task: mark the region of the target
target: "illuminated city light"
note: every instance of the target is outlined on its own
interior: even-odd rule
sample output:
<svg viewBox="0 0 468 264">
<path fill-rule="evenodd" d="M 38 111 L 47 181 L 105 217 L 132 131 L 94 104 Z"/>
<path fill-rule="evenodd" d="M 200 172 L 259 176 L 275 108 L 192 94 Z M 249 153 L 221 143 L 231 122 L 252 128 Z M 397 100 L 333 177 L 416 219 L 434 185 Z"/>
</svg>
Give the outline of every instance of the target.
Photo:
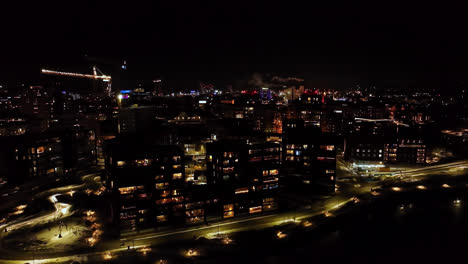
<svg viewBox="0 0 468 264">
<path fill-rule="evenodd" d="M 198 251 L 193 249 L 189 249 L 186 253 L 185 255 L 188 257 L 192 257 L 199 256 L 199 252 Z"/>
<path fill-rule="evenodd" d="M 149 251 L 150 252 L 153 250 L 149 247 L 143 247 L 137 250 L 143 254 L 143 255 L 147 255 Z"/>
<path fill-rule="evenodd" d="M 23 210 L 28 206 L 25 204 L 21 205 L 20 205 L 15 208 L 18 210 Z"/>
<path fill-rule="evenodd" d="M 427 187 L 423 185 L 419 185 L 415 188 L 422 190 L 426 190 L 427 188 Z"/>
<path fill-rule="evenodd" d="M 277 238 L 282 239 L 287 237 L 287 234 L 283 233 L 280 231 L 279 230 L 276 234 Z"/>
<path fill-rule="evenodd" d="M 304 223 L 303 221 L 303 226 L 306 227 L 310 227 L 314 224 L 313 223 L 309 221 L 305 221 Z"/>
<path fill-rule="evenodd" d="M 294 219 L 295 218 L 288 218 L 290 219 L 286 219 L 278 222 L 276 222 L 280 224 L 289 223 L 299 223 L 299 221 Z"/>
<path fill-rule="evenodd" d="M 451 188 L 451 186 L 447 184 L 442 184 L 442 187 L 445 188 Z"/>
<path fill-rule="evenodd" d="M 226 244 L 231 244 L 232 243 L 232 239 L 231 239 L 228 237 L 227 237 L 223 239 L 222 242 L 222 243 L 228 245 Z"/>
<path fill-rule="evenodd" d="M 90 246 L 94 246 L 96 242 L 96 239 L 94 237 L 91 237 L 87 238 L 87 241 Z"/>
<path fill-rule="evenodd" d="M 69 207 L 65 207 L 61 209 L 60 212 L 64 215 L 66 215 L 68 213 Z"/>
<path fill-rule="evenodd" d="M 103 259 L 105 260 L 109 260 L 113 258 L 112 254 L 110 253 L 112 252 L 107 252 L 103 255 Z"/>
<path fill-rule="evenodd" d="M 12 215 L 18 215 L 24 213 L 24 210 L 18 210 L 13 212 L 9 214 L 7 214 L 11 216 Z"/>
<path fill-rule="evenodd" d="M 398 192 L 402 190 L 402 188 L 398 187 L 392 187 L 392 190 L 396 192 Z"/>
<path fill-rule="evenodd" d="M 86 214 L 88 217 L 93 216 L 95 215 L 95 211 L 89 210 L 85 212 L 87 213 Z"/>
</svg>

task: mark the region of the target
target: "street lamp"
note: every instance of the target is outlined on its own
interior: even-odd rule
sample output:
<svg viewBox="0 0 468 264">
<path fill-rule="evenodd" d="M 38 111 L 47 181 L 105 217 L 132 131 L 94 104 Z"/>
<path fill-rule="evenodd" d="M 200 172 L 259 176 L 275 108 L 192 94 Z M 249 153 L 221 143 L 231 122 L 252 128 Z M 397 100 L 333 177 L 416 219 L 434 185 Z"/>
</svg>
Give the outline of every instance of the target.
<svg viewBox="0 0 468 264">
<path fill-rule="evenodd" d="M 63 226 L 64 226 L 66 225 L 62 222 L 64 221 L 60 221 L 59 226 L 59 233 L 58 238 L 62 238 L 62 234 L 61 233 Z"/>
</svg>

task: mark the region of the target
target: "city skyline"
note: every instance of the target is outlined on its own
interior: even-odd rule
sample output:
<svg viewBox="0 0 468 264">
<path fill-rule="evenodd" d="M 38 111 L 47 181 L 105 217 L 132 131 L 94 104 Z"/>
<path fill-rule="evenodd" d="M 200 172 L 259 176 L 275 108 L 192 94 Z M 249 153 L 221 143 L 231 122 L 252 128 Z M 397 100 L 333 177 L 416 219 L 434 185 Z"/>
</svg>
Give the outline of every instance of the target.
<svg viewBox="0 0 468 264">
<path fill-rule="evenodd" d="M 184 9 L 170 4 L 152 4 L 139 6 L 131 6 L 127 9 L 98 4 L 89 8 L 84 6 L 73 9 L 60 10 L 59 6 L 40 5 L 36 11 L 12 12 L 3 17 L 4 35 L 0 81 L 13 85 L 17 82 L 37 82 L 40 68 L 53 68 L 71 71 L 86 71 L 95 64 L 112 74 L 123 60 L 128 61 L 133 80 L 148 80 L 162 75 L 168 79 L 184 79 L 188 81 L 207 80 L 226 82 L 241 79 L 255 72 L 278 74 L 296 75 L 306 79 L 312 88 L 341 89 L 356 85 L 374 84 L 388 88 L 402 88 L 418 86 L 429 86 L 439 89 L 451 89 L 453 81 L 466 81 L 466 37 L 459 33 L 463 26 L 455 8 L 440 8 L 432 5 L 384 6 L 369 3 L 351 4 L 336 7 L 320 4 L 311 9 L 270 2 L 247 5 L 189 4 Z"/>
</svg>

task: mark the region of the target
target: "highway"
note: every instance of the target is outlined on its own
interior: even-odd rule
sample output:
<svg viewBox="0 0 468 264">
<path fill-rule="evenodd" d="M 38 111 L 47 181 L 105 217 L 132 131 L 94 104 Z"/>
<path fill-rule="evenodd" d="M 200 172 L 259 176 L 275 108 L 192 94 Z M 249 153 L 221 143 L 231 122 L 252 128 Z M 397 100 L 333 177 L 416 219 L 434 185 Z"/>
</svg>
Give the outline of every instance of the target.
<svg viewBox="0 0 468 264">
<path fill-rule="evenodd" d="M 84 252 L 81 254 L 73 254 L 69 256 L 65 253 L 44 253 L 37 257 L 43 259 L 37 263 L 73 260 L 99 256 L 126 250 L 128 246 L 138 248 L 138 247 L 155 246 L 175 241 L 192 239 L 195 237 L 212 237 L 218 234 L 225 234 L 242 231 L 277 226 L 283 223 L 292 222 L 301 222 L 318 215 L 331 213 L 336 210 L 349 203 L 355 202 L 355 197 L 371 197 L 372 188 L 378 187 L 381 182 L 375 181 L 357 184 L 353 183 L 340 183 L 339 191 L 332 197 L 303 209 L 291 212 L 276 213 L 245 218 L 236 219 L 207 225 L 182 227 L 164 231 L 160 231 L 131 235 L 116 239 L 99 242 L 94 248 L 90 248 L 90 252 Z M 463 160 L 450 163 L 434 165 L 422 168 L 408 169 L 399 174 L 399 178 L 403 178 L 403 182 L 407 179 L 413 180 L 415 179 L 419 180 L 436 175 L 454 170 L 458 173 L 449 174 L 454 176 L 465 172 L 468 165 L 468 160 Z M 55 193 L 48 197 L 55 207 L 55 212 L 22 222 L 5 224 L 10 228 L 17 228 L 26 226 L 30 224 L 48 220 L 56 218 L 59 214 L 66 215 L 69 211 L 70 204 L 57 203 L 55 196 L 60 194 L 55 189 Z M 83 188 L 84 184 L 81 185 L 62 187 L 61 193 L 78 188 Z M 24 263 L 32 260 L 6 260 L 0 262 L 11 263 Z M 13 258 L 15 256 L 7 256 Z"/>
<path fill-rule="evenodd" d="M 405 170 L 395 174 L 395 176 L 410 177 L 430 176 L 431 175 L 442 172 L 442 173 L 451 172 L 448 170 L 453 169 L 463 169 L 468 168 L 468 160 L 462 160 L 464 161 L 460 161 L 443 164 L 435 165 L 429 167 L 417 168 Z"/>
</svg>

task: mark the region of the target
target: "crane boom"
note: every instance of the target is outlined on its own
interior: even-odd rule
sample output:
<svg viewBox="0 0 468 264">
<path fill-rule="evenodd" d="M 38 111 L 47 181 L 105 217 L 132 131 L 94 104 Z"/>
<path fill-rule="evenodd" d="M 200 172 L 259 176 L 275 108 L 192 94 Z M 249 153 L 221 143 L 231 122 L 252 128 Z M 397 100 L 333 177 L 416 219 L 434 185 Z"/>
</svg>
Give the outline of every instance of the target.
<svg viewBox="0 0 468 264">
<path fill-rule="evenodd" d="M 85 78 L 97 80 L 102 80 L 103 82 L 107 82 L 107 88 L 105 89 L 108 96 L 111 96 L 111 76 L 103 74 L 96 66 L 93 66 L 93 74 L 85 74 L 79 73 L 65 72 L 50 70 L 45 69 L 41 69 L 41 73 L 50 75 L 67 76 L 72 77 Z"/>
<path fill-rule="evenodd" d="M 97 68 L 95 67 L 93 67 L 93 74 L 84 74 L 80 73 L 64 72 L 51 70 L 43 69 L 42 68 L 41 73 L 46 74 L 53 75 L 66 76 L 82 78 L 97 79 L 101 79 L 104 81 L 108 82 L 111 80 L 111 76 L 105 75 L 104 74 L 98 75 L 97 72 Z"/>
</svg>

